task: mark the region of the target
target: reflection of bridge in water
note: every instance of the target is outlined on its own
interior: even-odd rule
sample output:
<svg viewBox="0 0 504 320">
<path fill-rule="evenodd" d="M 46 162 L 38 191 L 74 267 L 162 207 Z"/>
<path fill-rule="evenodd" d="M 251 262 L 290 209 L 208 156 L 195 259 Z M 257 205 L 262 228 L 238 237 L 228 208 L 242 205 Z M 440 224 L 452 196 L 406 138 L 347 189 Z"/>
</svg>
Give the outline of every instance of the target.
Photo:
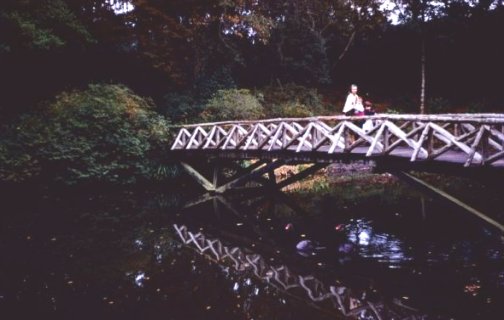
<svg viewBox="0 0 504 320">
<path fill-rule="evenodd" d="M 339 284 L 335 281 L 331 284 L 324 283 L 312 275 L 301 275 L 291 271 L 286 265 L 276 266 L 272 265 L 262 256 L 248 249 L 228 246 L 224 244 L 218 239 L 207 237 L 202 232 L 194 233 L 188 230 L 186 226 L 173 225 L 181 241 L 216 262 L 223 264 L 230 264 L 239 272 L 252 272 L 256 277 L 283 292 L 302 300 L 315 307 L 330 313 L 337 311 L 335 315 L 339 314 L 349 318 L 358 319 L 423 319 L 427 316 L 422 315 L 416 310 L 404 304 L 398 299 L 393 299 L 389 302 L 367 299 L 366 296 L 373 296 L 372 292 L 377 291 L 370 287 L 358 292 Z"/>
<path fill-rule="evenodd" d="M 379 167 L 428 192 L 470 212 L 504 232 L 504 226 L 481 212 L 413 175 L 408 171 L 452 173 L 482 178 L 500 179 L 504 177 L 504 114 L 445 114 L 441 115 L 382 115 L 366 117 L 350 117 L 340 116 L 291 119 L 275 119 L 255 121 L 233 121 L 180 126 L 171 148 L 171 156 L 179 160 L 182 166 L 205 190 L 211 193 L 223 193 L 235 191 L 250 190 L 250 183 L 255 182 L 255 188 L 279 190 L 310 175 L 334 162 L 367 159 L 376 161 Z M 286 164 L 312 164 L 307 169 L 277 182 L 275 170 Z M 373 127 L 365 132 L 359 125 L 365 120 L 373 121 Z M 234 175 L 226 177 L 222 172 L 226 168 L 232 168 Z M 255 160 L 245 168 L 242 160 Z M 197 169 L 197 161 L 205 161 L 203 168 Z M 208 173 L 213 179 L 207 179 Z"/>
</svg>

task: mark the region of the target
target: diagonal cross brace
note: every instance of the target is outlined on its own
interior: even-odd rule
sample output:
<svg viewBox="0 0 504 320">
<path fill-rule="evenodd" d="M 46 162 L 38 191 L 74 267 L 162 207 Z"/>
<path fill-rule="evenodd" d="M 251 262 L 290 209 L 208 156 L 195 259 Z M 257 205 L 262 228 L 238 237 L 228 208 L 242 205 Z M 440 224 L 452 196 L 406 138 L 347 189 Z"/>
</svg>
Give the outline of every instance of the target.
<svg viewBox="0 0 504 320">
<path fill-rule="evenodd" d="M 406 172 L 400 171 L 392 171 L 391 173 L 414 186 L 419 188 L 450 203 L 459 207 L 474 215 L 490 224 L 496 228 L 500 230 L 500 232 L 504 232 L 504 225 L 496 221 L 480 211 L 472 207 L 460 200 L 439 189 L 435 187 L 415 176 Z"/>
<path fill-rule="evenodd" d="M 210 192 L 215 191 L 215 189 L 214 184 L 209 181 L 202 175 L 191 166 L 185 162 L 181 162 L 181 164 L 185 171 L 199 183 L 206 191 Z"/>
<path fill-rule="evenodd" d="M 244 183 L 254 179 L 264 174 L 274 170 L 279 167 L 285 164 L 285 160 L 277 160 L 266 165 L 260 168 L 255 170 L 248 174 L 237 178 L 223 185 L 215 190 L 215 191 L 219 193 L 223 193 L 227 190 Z"/>
<path fill-rule="evenodd" d="M 306 177 L 327 166 L 329 165 L 326 163 L 317 163 L 312 166 L 306 169 L 295 175 L 281 181 L 274 186 L 279 189 L 281 189 Z"/>
</svg>

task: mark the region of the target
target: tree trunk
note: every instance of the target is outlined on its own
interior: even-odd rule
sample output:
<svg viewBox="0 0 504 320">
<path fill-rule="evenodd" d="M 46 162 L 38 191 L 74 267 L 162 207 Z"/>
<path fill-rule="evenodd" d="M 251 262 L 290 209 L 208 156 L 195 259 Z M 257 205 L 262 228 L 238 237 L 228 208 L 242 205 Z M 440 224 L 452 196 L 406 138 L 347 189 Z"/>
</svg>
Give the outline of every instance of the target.
<svg viewBox="0 0 504 320">
<path fill-rule="evenodd" d="M 349 38 L 346 45 L 344 49 L 340 54 L 338 57 L 338 62 L 341 61 L 346 54 L 350 47 L 354 41 L 357 31 L 355 30 L 353 30 L 350 37 Z"/>
<path fill-rule="evenodd" d="M 422 33 L 421 38 L 422 36 L 421 43 L 421 77 L 420 98 L 420 114 L 425 114 L 425 100 L 426 78 L 426 72 L 425 68 L 426 64 L 425 41 L 425 37 Z"/>
</svg>

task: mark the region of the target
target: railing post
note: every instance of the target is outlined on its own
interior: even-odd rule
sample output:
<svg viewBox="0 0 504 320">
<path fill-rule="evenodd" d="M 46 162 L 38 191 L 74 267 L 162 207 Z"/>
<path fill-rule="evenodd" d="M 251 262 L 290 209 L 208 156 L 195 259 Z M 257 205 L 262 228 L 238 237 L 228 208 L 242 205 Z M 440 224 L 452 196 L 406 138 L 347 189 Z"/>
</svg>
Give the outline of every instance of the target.
<svg viewBox="0 0 504 320">
<path fill-rule="evenodd" d="M 489 139 L 490 137 L 489 130 L 484 130 L 481 143 L 482 148 L 481 153 L 482 158 L 481 163 L 483 166 L 485 163 L 485 161 L 489 154 Z"/>
<path fill-rule="evenodd" d="M 343 134 L 344 138 L 344 150 L 345 152 L 349 150 L 351 145 L 352 145 L 353 141 L 352 142 L 353 135 L 348 128 L 349 127 L 345 127 Z"/>
<path fill-rule="evenodd" d="M 383 148 L 383 154 L 386 154 L 387 150 L 389 147 L 389 140 L 390 134 L 387 126 L 384 127 L 383 135 L 384 139 Z"/>
<path fill-rule="evenodd" d="M 504 125 L 501 124 L 501 132 L 504 136 Z M 501 140 L 502 149 L 504 150 L 504 139 Z"/>
<path fill-rule="evenodd" d="M 428 156 L 429 158 L 433 151 L 433 140 L 434 134 L 433 136 L 433 131 L 431 128 L 428 133 L 427 144 L 427 150 Z"/>
</svg>

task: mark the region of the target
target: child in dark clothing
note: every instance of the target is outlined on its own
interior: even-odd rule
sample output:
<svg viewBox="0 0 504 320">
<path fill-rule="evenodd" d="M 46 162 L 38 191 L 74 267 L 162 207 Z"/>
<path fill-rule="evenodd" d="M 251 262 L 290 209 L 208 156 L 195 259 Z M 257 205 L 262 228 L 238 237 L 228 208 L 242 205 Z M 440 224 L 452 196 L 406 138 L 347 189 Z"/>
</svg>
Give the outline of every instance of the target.
<svg viewBox="0 0 504 320">
<path fill-rule="evenodd" d="M 372 102 L 368 100 L 364 102 L 364 115 L 375 115 L 376 112 L 375 111 L 373 108 Z"/>
<path fill-rule="evenodd" d="M 371 101 L 368 100 L 364 102 L 364 115 L 367 116 L 375 115 L 376 113 L 374 109 Z M 374 125 L 374 124 L 373 120 L 369 119 L 367 120 L 366 120 L 362 126 L 363 130 L 367 133 L 373 129 Z"/>
</svg>

